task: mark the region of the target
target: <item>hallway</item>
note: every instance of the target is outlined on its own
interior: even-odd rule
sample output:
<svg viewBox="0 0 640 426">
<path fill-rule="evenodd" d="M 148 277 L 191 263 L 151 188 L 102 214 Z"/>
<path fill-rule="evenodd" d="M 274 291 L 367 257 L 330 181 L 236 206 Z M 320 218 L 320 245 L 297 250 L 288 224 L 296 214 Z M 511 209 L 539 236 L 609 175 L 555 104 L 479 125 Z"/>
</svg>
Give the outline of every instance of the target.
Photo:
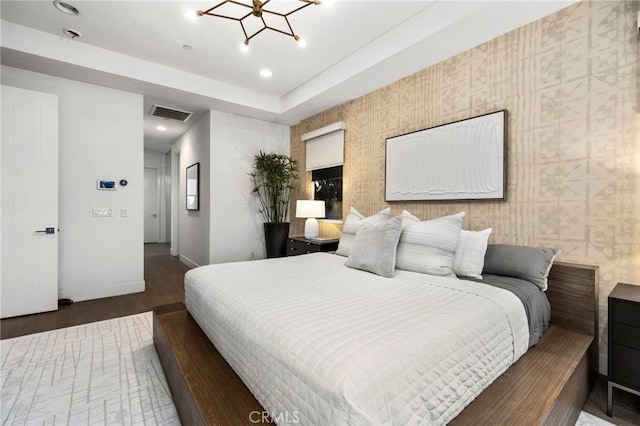
<svg viewBox="0 0 640 426">
<path fill-rule="evenodd" d="M 170 255 L 170 243 L 144 243 L 144 257 L 152 256 L 165 255 Z"/>
</svg>

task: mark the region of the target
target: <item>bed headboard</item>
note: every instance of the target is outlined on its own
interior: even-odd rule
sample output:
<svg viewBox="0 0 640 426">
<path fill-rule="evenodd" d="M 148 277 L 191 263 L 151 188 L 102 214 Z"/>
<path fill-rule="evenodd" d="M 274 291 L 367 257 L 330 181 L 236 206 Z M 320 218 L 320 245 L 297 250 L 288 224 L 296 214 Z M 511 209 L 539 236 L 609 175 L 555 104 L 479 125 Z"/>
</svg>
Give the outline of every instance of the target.
<svg viewBox="0 0 640 426">
<path fill-rule="evenodd" d="M 598 342 L 598 266 L 577 264 L 561 262 L 555 262 L 549 274 L 547 296 L 551 306 L 551 324 L 567 329 L 589 335 L 594 336 L 594 341 Z"/>
<path fill-rule="evenodd" d="M 589 347 L 587 364 L 588 374 L 588 390 L 592 387 L 597 377 L 599 368 L 598 357 L 599 350 L 598 321 L 598 296 L 599 292 L 598 271 L 598 266 L 577 264 L 561 262 L 554 262 L 548 278 L 548 288 L 546 294 L 551 306 L 551 325 L 588 335 L 594 337 Z"/>
</svg>

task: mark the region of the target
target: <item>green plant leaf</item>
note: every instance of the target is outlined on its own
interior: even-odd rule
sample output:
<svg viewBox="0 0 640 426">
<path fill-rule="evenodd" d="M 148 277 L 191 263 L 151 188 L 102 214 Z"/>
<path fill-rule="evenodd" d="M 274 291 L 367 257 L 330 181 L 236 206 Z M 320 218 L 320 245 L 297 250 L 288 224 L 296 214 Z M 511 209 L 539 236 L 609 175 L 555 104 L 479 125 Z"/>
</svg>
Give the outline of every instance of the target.
<svg viewBox="0 0 640 426">
<path fill-rule="evenodd" d="M 290 193 L 294 186 L 295 179 L 298 179 L 298 162 L 289 156 L 282 154 L 260 152 L 254 156 L 253 168 L 249 175 L 252 179 L 253 184 L 252 195 L 256 197 L 260 204 L 259 212 L 263 215 L 264 222 L 285 222 L 287 218 L 290 200 Z"/>
</svg>

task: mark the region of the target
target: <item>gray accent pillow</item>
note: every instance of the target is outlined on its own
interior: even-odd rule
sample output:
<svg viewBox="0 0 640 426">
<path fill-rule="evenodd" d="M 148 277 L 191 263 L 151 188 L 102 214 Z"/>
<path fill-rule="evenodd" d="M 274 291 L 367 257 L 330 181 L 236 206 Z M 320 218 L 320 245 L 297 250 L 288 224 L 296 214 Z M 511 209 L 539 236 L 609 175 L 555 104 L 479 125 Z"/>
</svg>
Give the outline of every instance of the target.
<svg viewBox="0 0 640 426">
<path fill-rule="evenodd" d="M 385 277 L 393 277 L 395 273 L 396 254 L 398 243 L 402 229 L 402 218 L 398 216 L 377 225 L 371 225 L 366 223 L 357 231 L 348 257 L 345 265 L 349 267 L 366 271 Z"/>
<path fill-rule="evenodd" d="M 541 248 L 501 244 L 489 244 L 486 252 L 484 261 L 483 274 L 487 274 L 509 276 L 522 279 L 531 282 L 538 286 L 541 290 L 546 291 L 547 285 L 548 275 L 554 260 L 560 251 L 552 248 Z"/>
<path fill-rule="evenodd" d="M 342 234 L 340 238 L 338 247 L 336 254 L 343 256 L 349 256 L 357 230 L 365 223 L 375 225 L 387 221 L 390 216 L 390 206 L 377 213 L 368 217 L 365 217 L 354 208 L 351 207 L 343 226 Z"/>
</svg>

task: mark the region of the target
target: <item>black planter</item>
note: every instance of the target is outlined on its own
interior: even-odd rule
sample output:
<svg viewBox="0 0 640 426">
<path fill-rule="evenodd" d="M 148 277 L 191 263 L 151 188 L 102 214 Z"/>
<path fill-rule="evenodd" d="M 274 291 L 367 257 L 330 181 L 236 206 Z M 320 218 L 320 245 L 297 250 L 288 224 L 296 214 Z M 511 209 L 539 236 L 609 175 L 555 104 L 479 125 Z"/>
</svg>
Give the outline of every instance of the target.
<svg viewBox="0 0 640 426">
<path fill-rule="evenodd" d="M 290 223 L 286 222 L 270 222 L 268 223 L 264 223 L 265 239 L 266 252 L 267 258 L 274 258 L 286 256 L 287 239 L 288 239 Z"/>
</svg>

